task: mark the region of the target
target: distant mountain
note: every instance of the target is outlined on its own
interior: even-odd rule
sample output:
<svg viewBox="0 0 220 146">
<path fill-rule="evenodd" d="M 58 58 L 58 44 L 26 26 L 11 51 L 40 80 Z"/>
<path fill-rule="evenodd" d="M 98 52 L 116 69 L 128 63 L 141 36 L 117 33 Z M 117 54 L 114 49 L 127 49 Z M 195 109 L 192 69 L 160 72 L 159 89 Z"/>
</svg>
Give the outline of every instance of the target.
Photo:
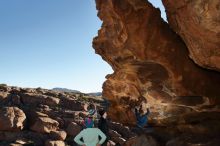
<svg viewBox="0 0 220 146">
<path fill-rule="evenodd" d="M 102 92 L 94 92 L 92 93 L 87 93 L 88 95 L 97 96 L 101 96 L 102 94 Z"/>
<path fill-rule="evenodd" d="M 53 88 L 52 90 L 62 92 L 66 92 L 79 93 L 83 93 L 77 90 L 74 90 L 65 88 L 55 87 L 57 88 Z M 102 92 L 92 92 L 90 93 L 86 93 L 87 95 L 96 96 L 101 96 L 102 94 Z"/>
<path fill-rule="evenodd" d="M 69 92 L 78 93 L 82 93 L 80 91 L 76 90 L 69 89 L 65 88 L 61 88 L 58 87 L 51 89 L 55 91 L 65 92 Z"/>
</svg>

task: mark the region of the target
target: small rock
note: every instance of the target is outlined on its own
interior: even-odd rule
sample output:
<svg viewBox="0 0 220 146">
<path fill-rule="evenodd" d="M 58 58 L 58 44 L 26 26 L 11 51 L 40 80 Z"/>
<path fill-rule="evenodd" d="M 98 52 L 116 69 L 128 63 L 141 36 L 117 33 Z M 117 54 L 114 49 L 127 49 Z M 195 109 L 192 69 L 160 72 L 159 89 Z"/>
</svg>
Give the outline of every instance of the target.
<svg viewBox="0 0 220 146">
<path fill-rule="evenodd" d="M 51 131 L 50 133 L 51 139 L 56 140 L 60 140 L 64 141 L 66 139 L 67 133 L 65 131 L 61 130 L 59 131 Z"/>
<path fill-rule="evenodd" d="M 65 146 L 65 143 L 62 141 L 56 141 L 48 140 L 45 142 L 45 146 Z"/>
<path fill-rule="evenodd" d="M 113 130 L 109 130 L 109 133 L 110 137 L 121 137 L 121 136 L 118 132 Z"/>
</svg>

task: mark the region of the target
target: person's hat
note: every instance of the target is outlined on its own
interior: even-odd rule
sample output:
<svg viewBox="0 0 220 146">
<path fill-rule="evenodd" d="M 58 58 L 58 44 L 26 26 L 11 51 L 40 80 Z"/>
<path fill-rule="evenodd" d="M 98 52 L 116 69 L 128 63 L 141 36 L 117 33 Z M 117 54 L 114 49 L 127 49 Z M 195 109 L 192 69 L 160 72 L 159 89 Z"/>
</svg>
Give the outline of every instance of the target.
<svg viewBox="0 0 220 146">
<path fill-rule="evenodd" d="M 96 110 L 94 109 L 90 109 L 88 112 L 90 116 L 93 116 L 95 114 Z"/>
</svg>

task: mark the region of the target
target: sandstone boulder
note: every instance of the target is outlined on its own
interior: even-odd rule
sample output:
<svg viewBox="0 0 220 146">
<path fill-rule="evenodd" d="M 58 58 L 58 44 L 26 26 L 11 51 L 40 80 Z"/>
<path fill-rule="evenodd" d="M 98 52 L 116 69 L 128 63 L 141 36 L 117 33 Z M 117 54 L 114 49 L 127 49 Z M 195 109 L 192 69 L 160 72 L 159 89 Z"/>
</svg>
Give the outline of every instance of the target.
<svg viewBox="0 0 220 146">
<path fill-rule="evenodd" d="M 14 132 L 4 131 L 6 132 L 0 132 L 0 141 L 10 142 L 14 141 L 12 142 L 19 141 L 24 141 L 31 145 L 35 145 L 39 146 L 44 144 L 44 143 L 48 138 L 48 136 L 43 134 L 33 132 L 29 131 L 22 131 L 16 132 L 12 131 Z"/>
<path fill-rule="evenodd" d="M 5 84 L 0 84 L 0 92 L 8 92 L 12 89 L 10 87 Z"/>
<path fill-rule="evenodd" d="M 220 34 L 220 24 L 219 20 L 220 16 L 220 8 L 219 10 L 220 0 L 209 0 L 205 1 L 201 0 L 188 1 L 170 0 L 163 0 L 163 4 L 165 5 L 167 16 L 169 24 L 173 30 L 179 34 L 186 44 L 189 50 L 190 56 L 197 64 L 205 68 L 213 69 L 219 71 L 220 71 Z"/>
<path fill-rule="evenodd" d="M 45 146 L 65 146 L 65 143 L 62 141 L 57 141 L 49 140 L 45 142 Z"/>
<path fill-rule="evenodd" d="M 36 105 L 43 104 L 51 106 L 55 106 L 59 104 L 60 100 L 61 99 L 53 97 L 40 94 L 32 93 L 22 93 L 24 94 L 20 94 L 22 100 L 24 104 L 31 105 Z"/>
<path fill-rule="evenodd" d="M 8 102 L 9 98 L 8 97 L 9 93 L 7 92 L 1 92 L 0 90 L 0 106 L 1 104 L 4 105 Z"/>
<path fill-rule="evenodd" d="M 63 96 L 62 98 L 61 96 L 61 101 L 60 102 L 61 106 L 63 106 L 67 108 L 68 109 L 70 109 L 76 111 L 82 111 L 83 110 L 83 106 L 82 106 L 81 102 L 80 102 L 77 100 L 71 98 L 67 96 Z"/>
<path fill-rule="evenodd" d="M 21 105 L 21 99 L 19 95 L 15 94 L 11 94 L 10 96 L 11 102 L 13 105 Z"/>
<path fill-rule="evenodd" d="M 66 132 L 62 130 L 57 130 L 59 131 L 51 131 L 50 133 L 51 139 L 56 140 L 60 140 L 64 141 L 66 139 L 67 133 Z"/>
<path fill-rule="evenodd" d="M 47 91 L 47 93 L 46 91 L 44 95 L 55 97 L 59 98 L 57 97 L 59 97 L 59 93 L 55 91 Z"/>
<path fill-rule="evenodd" d="M 134 137 L 132 138 L 127 141 L 124 146 L 158 146 L 157 142 L 150 136 L 140 135 L 142 136 Z"/>
<path fill-rule="evenodd" d="M 17 95 L 21 93 L 22 93 L 21 90 L 21 88 L 17 87 L 12 87 L 10 93 L 12 94 L 16 94 Z"/>
<path fill-rule="evenodd" d="M 120 137 L 111 137 L 111 140 L 115 142 L 115 143 L 119 143 L 120 145 L 124 145 L 126 141 L 124 138 Z"/>
<path fill-rule="evenodd" d="M 205 136 L 191 135 L 187 134 L 189 135 L 184 135 L 173 139 L 167 142 L 166 145 L 167 146 L 192 146 L 197 145 L 212 146 L 218 146 L 220 142 L 220 140 L 215 138 L 209 138 Z"/>
<path fill-rule="evenodd" d="M 121 137 L 121 136 L 118 132 L 113 130 L 109 130 L 109 133 L 110 137 Z"/>
<path fill-rule="evenodd" d="M 172 103 L 183 105 L 192 106 L 200 105 L 204 103 L 205 101 L 205 99 L 203 97 L 199 96 L 184 96 L 180 97 L 174 97 L 172 101 Z"/>
<path fill-rule="evenodd" d="M 24 128 L 24 124 L 26 117 L 25 113 L 20 109 L 17 107 L 2 107 L 4 108 L 0 108 L 0 130 L 3 131 L 19 131 L 23 129 Z"/>
<path fill-rule="evenodd" d="M 82 127 L 74 122 L 71 122 L 68 126 L 66 130 L 67 134 L 67 135 L 74 136 L 76 136 L 79 132 L 80 134 L 80 132 L 82 129 Z"/>
<path fill-rule="evenodd" d="M 31 130 L 41 133 L 50 133 L 52 131 L 57 131 L 55 130 L 59 129 L 59 123 L 55 120 L 49 117 L 45 114 L 41 113 L 38 113 L 36 117 L 35 115 L 32 120 L 32 123 L 30 127 Z"/>
<path fill-rule="evenodd" d="M 114 136 L 115 135 L 120 134 L 123 138 L 128 139 L 136 135 L 134 134 L 136 133 L 131 132 L 131 130 L 127 127 L 119 123 L 114 122 L 110 122 L 109 124 L 109 128 L 115 131 L 117 131 L 117 134 L 114 132 Z M 110 132 L 110 134 L 113 134 L 113 132 Z"/>
</svg>

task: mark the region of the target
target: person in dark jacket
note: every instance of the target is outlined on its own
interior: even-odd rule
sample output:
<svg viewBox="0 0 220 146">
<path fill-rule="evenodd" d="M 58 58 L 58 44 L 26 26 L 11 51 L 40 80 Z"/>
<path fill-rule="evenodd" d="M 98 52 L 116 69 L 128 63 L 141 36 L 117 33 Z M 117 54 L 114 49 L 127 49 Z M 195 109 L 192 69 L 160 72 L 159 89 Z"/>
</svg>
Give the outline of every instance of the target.
<svg viewBox="0 0 220 146">
<path fill-rule="evenodd" d="M 98 123 L 98 127 L 106 136 L 107 137 L 105 143 L 104 141 L 103 146 L 110 146 L 110 144 L 109 139 L 110 141 L 109 130 L 108 123 L 106 117 L 107 119 L 107 112 L 105 110 L 101 109 L 100 111 L 99 109 L 100 118 Z"/>
<path fill-rule="evenodd" d="M 148 121 L 148 116 L 150 112 L 148 107 L 147 110 L 147 112 L 145 113 L 142 107 L 142 104 L 139 109 L 139 111 L 136 107 L 135 110 L 135 114 L 137 122 L 137 127 L 141 128 L 145 128 L 143 127 L 146 126 Z"/>
</svg>

